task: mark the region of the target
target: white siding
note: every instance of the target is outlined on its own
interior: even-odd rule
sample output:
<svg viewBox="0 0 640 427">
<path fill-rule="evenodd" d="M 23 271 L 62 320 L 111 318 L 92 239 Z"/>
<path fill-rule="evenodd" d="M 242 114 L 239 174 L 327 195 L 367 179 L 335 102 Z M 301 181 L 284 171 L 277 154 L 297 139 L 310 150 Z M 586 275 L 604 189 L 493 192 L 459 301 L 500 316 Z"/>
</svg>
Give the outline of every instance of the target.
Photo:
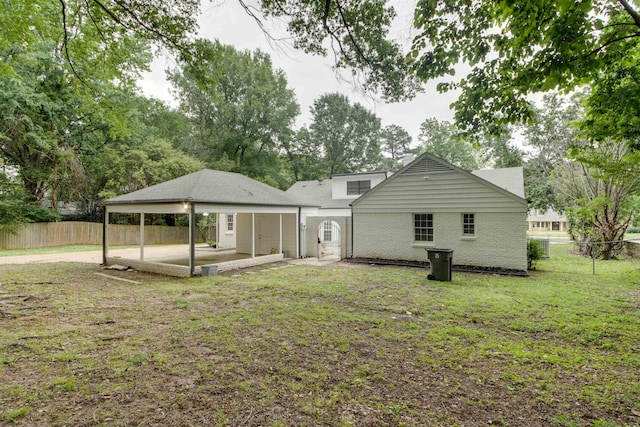
<svg viewBox="0 0 640 427">
<path fill-rule="evenodd" d="M 230 213 L 226 214 L 221 212 L 218 216 L 218 248 L 236 248 L 236 237 L 237 219 L 235 218 L 235 214 Z M 234 217 L 234 229 L 231 231 L 228 230 L 228 219 L 229 215 Z"/>
<path fill-rule="evenodd" d="M 412 213 L 354 213 L 353 221 L 354 235 L 354 257 L 415 260 L 424 261 L 428 260 L 425 248 L 432 247 L 454 250 L 453 265 L 463 265 L 504 268 L 525 271 L 527 267 L 525 219 L 527 212 L 475 212 L 467 209 L 453 213 L 436 212 L 428 210 L 414 210 L 415 213 L 434 213 L 434 242 L 428 244 L 426 242 L 414 243 Z M 475 213 L 476 234 L 475 238 L 462 237 L 462 222 L 461 215 L 463 213 Z"/>
<path fill-rule="evenodd" d="M 487 183 L 460 171 L 449 172 L 419 173 L 401 173 L 391 178 L 353 203 L 353 213 L 432 212 L 527 212 L 526 201 L 501 191 Z"/>
<path fill-rule="evenodd" d="M 347 195 L 347 182 L 352 181 L 364 181 L 369 180 L 371 183 L 371 188 L 373 188 L 383 181 L 384 181 L 386 177 L 385 173 L 373 173 L 369 174 L 357 174 L 341 176 L 331 176 L 332 194 L 332 199 L 336 200 L 341 199 L 355 199 L 361 195 Z"/>
</svg>

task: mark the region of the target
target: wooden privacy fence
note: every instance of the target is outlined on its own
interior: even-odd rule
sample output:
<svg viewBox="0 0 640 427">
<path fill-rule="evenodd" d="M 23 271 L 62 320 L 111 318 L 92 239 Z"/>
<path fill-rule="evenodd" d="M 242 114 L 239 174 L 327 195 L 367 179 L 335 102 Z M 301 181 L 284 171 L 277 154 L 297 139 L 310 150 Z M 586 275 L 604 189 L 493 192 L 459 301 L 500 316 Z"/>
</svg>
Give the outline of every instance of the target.
<svg viewBox="0 0 640 427">
<path fill-rule="evenodd" d="M 102 245 L 103 227 L 101 223 L 79 222 L 59 222 L 55 223 L 30 223 L 19 229 L 16 235 L 0 229 L 0 249 L 20 249 L 70 245 Z M 146 225 L 144 228 L 145 244 L 174 244 L 189 243 L 189 228 L 182 226 L 154 226 Z M 139 245 L 140 235 L 139 225 L 121 225 L 109 224 L 108 234 L 109 245 Z"/>
</svg>

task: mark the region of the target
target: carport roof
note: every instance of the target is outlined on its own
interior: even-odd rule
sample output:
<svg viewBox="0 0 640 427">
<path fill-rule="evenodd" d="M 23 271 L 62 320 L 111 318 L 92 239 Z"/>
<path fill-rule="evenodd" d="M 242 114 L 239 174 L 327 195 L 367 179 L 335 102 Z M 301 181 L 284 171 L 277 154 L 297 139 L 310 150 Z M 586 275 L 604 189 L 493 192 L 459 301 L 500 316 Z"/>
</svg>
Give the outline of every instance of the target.
<svg viewBox="0 0 640 427">
<path fill-rule="evenodd" d="M 308 206 L 280 190 L 240 174 L 207 169 L 199 171 L 168 181 L 107 200 L 104 205 L 167 203 L 186 202 L 218 204 L 247 205 L 274 206 Z"/>
</svg>

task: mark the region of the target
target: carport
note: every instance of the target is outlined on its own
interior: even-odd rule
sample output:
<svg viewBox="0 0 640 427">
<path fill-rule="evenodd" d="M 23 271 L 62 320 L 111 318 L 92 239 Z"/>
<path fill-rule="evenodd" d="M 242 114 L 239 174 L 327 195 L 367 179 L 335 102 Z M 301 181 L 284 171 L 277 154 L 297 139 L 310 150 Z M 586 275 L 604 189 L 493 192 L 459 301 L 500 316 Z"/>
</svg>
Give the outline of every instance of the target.
<svg viewBox="0 0 640 427">
<path fill-rule="evenodd" d="M 105 211 L 103 230 L 103 265 L 127 263 L 140 270 L 180 276 L 194 276 L 200 274 L 200 267 L 196 265 L 196 214 L 211 213 L 237 214 L 237 232 L 236 253 L 247 255 L 236 262 L 239 267 L 277 261 L 286 256 L 299 258 L 299 244 L 300 204 L 285 192 L 237 173 L 204 169 L 197 172 L 108 200 L 104 203 Z M 145 214 L 183 214 L 188 216 L 189 230 L 188 258 L 187 266 L 145 261 L 144 230 Z M 115 213 L 130 213 L 139 214 L 140 251 L 138 260 L 109 258 L 109 230 L 110 216 Z M 225 268 L 233 268 L 232 264 L 225 263 Z"/>
</svg>

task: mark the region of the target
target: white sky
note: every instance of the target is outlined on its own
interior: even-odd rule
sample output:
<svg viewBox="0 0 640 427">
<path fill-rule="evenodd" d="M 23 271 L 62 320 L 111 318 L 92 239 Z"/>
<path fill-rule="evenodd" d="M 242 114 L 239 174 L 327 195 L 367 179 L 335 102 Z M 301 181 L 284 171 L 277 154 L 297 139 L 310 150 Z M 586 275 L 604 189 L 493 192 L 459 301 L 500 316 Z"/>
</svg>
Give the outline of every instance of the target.
<svg viewBox="0 0 640 427">
<path fill-rule="evenodd" d="M 436 82 L 431 82 L 425 87 L 425 91 L 409 102 L 387 104 L 382 99 L 359 93 L 352 85 L 339 77 L 331 67 L 331 57 L 326 58 L 308 55 L 290 48 L 286 41 L 278 42 L 269 41 L 254 20 L 244 11 L 236 0 L 228 0 L 223 3 L 203 0 L 203 13 L 199 19 L 200 29 L 199 37 L 219 40 L 240 50 L 252 50 L 259 49 L 269 54 L 275 68 L 280 69 L 285 73 L 289 87 L 293 89 L 300 105 L 301 113 L 297 121 L 298 127 L 310 124 L 311 118 L 309 110 L 314 100 L 323 94 L 337 92 L 344 94 L 353 102 L 358 102 L 381 118 L 383 127 L 390 124 L 396 124 L 408 131 L 416 146 L 420 124 L 427 118 L 434 117 L 439 120 L 453 121 L 453 113 L 448 107 L 457 97 L 452 93 L 440 94 L 435 90 Z M 170 85 L 165 81 L 164 69 L 173 68 L 177 65 L 165 56 L 154 61 L 152 72 L 145 74 L 140 86 L 144 93 L 174 105 L 174 100 L 170 92 Z M 398 15 L 394 27 L 395 36 L 408 44 L 413 36 L 411 22 L 416 2 L 410 0 L 394 0 L 394 6 Z M 271 21 L 263 21 L 269 33 L 277 37 L 286 37 L 284 26 L 279 23 Z"/>
</svg>

